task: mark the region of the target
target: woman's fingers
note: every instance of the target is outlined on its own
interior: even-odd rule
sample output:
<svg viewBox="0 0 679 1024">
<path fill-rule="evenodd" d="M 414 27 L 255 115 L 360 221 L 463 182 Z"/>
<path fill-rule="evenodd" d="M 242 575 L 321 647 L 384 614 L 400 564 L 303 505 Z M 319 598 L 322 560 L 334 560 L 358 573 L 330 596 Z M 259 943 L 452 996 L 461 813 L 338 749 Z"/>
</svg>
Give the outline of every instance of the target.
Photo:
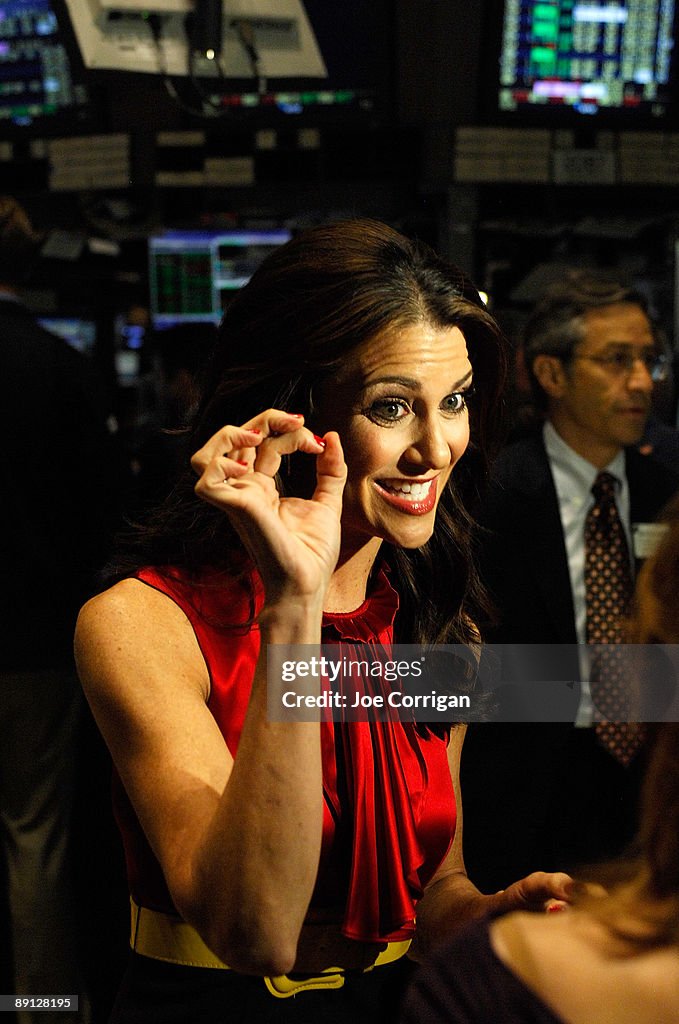
<svg viewBox="0 0 679 1024">
<path fill-rule="evenodd" d="M 211 479 L 215 479 L 225 457 L 239 463 L 247 463 L 250 468 L 269 476 L 274 476 L 279 469 L 282 456 L 298 451 L 318 455 L 324 447 L 303 424 L 303 417 L 271 408 L 238 427 L 228 424 L 211 437 L 208 442 L 190 459 L 192 467 L 199 477 L 208 471 Z M 231 473 L 226 473 L 224 478 L 230 478 Z"/>
<path fill-rule="evenodd" d="M 317 483 L 313 496 L 313 500 L 333 508 L 340 516 L 342 504 L 342 496 L 347 476 L 347 469 L 339 436 L 336 432 L 328 432 L 324 438 L 325 447 L 317 462 Z"/>
<path fill-rule="evenodd" d="M 205 472 L 213 461 L 229 456 L 235 461 L 247 461 L 240 458 L 240 454 L 259 445 L 263 439 L 260 431 L 250 428 L 227 425 L 210 438 L 208 442 L 191 457 L 191 465 L 195 473 L 199 476 Z"/>
<path fill-rule="evenodd" d="M 510 886 L 504 892 L 509 906 L 514 909 L 541 910 L 548 910 L 555 906 L 562 906 L 571 902 L 574 890 L 574 883 L 571 876 L 562 872 L 534 872 Z"/>
<path fill-rule="evenodd" d="M 246 422 L 243 426 L 258 431 L 261 435 L 261 441 L 256 450 L 244 454 L 248 460 L 253 456 L 253 468 L 257 471 L 273 477 L 280 467 L 281 457 L 299 450 L 318 454 L 321 446 L 313 444 L 313 434 L 303 426 L 305 418 L 300 414 L 294 414 L 275 409 L 269 409 Z"/>
<path fill-rule="evenodd" d="M 253 470 L 272 477 L 278 472 L 283 456 L 292 454 L 298 451 L 318 456 L 324 449 L 324 443 L 316 439 L 312 432 L 306 428 L 298 426 L 296 430 L 284 432 L 266 437 L 254 454 Z"/>
<path fill-rule="evenodd" d="M 216 433 L 192 459 L 192 466 L 199 476 L 195 489 L 198 496 L 226 512 L 263 577 L 267 594 L 290 592 L 309 594 L 324 593 L 339 551 L 339 528 L 346 469 L 339 437 L 334 431 L 319 439 L 303 425 L 302 418 L 270 409 L 241 427 L 228 426 Z M 311 500 L 291 496 L 280 497 L 275 479 L 282 457 L 299 451 L 316 456 L 316 487 Z"/>
<path fill-rule="evenodd" d="M 251 468 L 248 462 L 237 460 L 224 456 L 211 459 L 199 477 L 194 489 L 199 496 L 218 505 L 222 504 L 224 499 L 229 500 L 229 495 L 225 494 L 225 485 L 234 485 L 251 475 Z"/>
<path fill-rule="evenodd" d="M 213 504 L 229 506 L 234 509 L 242 505 L 243 489 L 256 482 L 267 491 L 280 467 L 282 457 L 299 451 L 318 456 L 325 454 L 326 442 L 303 426 L 303 417 L 271 408 L 241 426 L 227 425 L 217 432 L 191 459 L 192 468 L 199 478 L 195 488 L 197 494 Z M 327 503 L 334 496 L 341 509 L 341 492 L 346 471 L 337 435 L 333 435 L 332 449 L 321 470 L 317 500 Z M 224 484 L 229 485 L 230 493 L 225 493 Z"/>
<path fill-rule="evenodd" d="M 300 414 L 295 414 L 276 409 L 269 409 L 258 414 L 243 424 L 243 428 L 256 428 L 266 436 L 295 430 L 304 424 L 304 417 Z"/>
</svg>

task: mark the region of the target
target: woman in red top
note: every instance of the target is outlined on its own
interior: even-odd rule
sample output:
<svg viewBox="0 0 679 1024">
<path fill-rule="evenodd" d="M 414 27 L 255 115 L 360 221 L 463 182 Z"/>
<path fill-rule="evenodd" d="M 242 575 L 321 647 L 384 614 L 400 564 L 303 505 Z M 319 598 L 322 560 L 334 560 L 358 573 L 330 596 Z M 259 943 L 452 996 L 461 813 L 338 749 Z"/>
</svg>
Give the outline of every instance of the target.
<svg viewBox="0 0 679 1024">
<path fill-rule="evenodd" d="M 388 721 L 278 721 L 267 706 L 267 645 L 334 643 L 342 660 L 361 644 L 376 653 L 399 643 L 476 643 L 474 616 L 481 596 L 470 554 L 473 507 L 497 424 L 505 352 L 500 332 L 466 277 L 423 246 L 374 221 L 353 221 L 311 229 L 271 255 L 227 309 L 190 439 L 194 477 L 184 479 L 131 546 L 119 582 L 84 607 L 75 644 L 83 685 L 117 766 L 116 807 L 126 849 L 133 905 L 132 960 L 112 1016 L 116 1022 L 388 1020 L 410 942 L 415 957 L 469 919 L 501 908 L 534 907 L 567 897 L 567 876 L 536 873 L 493 896 L 480 895 L 464 873 L 458 779 L 463 727 L 440 729 L 396 716 Z"/>
</svg>

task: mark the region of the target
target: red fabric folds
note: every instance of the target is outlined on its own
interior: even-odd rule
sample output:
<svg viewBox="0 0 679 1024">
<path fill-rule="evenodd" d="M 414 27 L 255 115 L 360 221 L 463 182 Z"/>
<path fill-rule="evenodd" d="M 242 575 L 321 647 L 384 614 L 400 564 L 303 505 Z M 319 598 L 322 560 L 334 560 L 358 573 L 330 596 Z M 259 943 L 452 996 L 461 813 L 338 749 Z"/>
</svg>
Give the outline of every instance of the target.
<svg viewBox="0 0 679 1024">
<path fill-rule="evenodd" d="M 334 722 L 334 753 L 329 743 L 324 745 L 324 779 L 327 787 L 335 763 L 343 765 L 347 808 L 343 820 L 351 830 L 348 887 L 342 929 L 346 937 L 367 941 L 410 939 L 414 931 L 417 900 L 451 845 L 455 826 L 455 800 L 444 741 L 435 735 L 420 736 L 413 721 L 402 722 L 395 711 L 391 721 Z M 390 658 L 394 619 L 398 608 L 398 596 L 383 571 L 378 578 L 376 588 L 361 608 L 347 615 L 328 613 L 324 616 L 323 643 L 338 643 L 340 658 L 360 660 L 366 655 L 359 645 L 366 645 L 380 661 Z M 353 680 L 352 688 L 375 692 L 375 680 Z"/>
<path fill-rule="evenodd" d="M 415 722 L 399 720 L 396 711 L 391 721 L 323 722 L 321 729 L 325 807 L 319 875 L 311 906 L 329 919 L 337 919 L 345 936 L 362 941 L 397 941 L 413 935 L 417 901 L 450 847 L 455 830 L 456 810 L 445 739 L 416 727 Z M 208 705 L 232 754 L 236 754 L 259 650 L 259 632 L 256 626 L 247 631 L 222 628 L 224 623 L 243 622 L 260 609 L 263 597 L 258 577 L 254 577 L 255 608 L 251 607 L 246 588 L 227 580 L 223 586 L 202 588 L 198 592 L 174 570 L 171 579 L 149 568 L 139 573 L 140 580 L 172 597 L 191 621 L 212 680 Z M 349 614 L 327 613 L 323 623 L 322 643 L 339 645 L 338 657 L 353 657 L 364 643 L 384 658 L 391 648 L 398 596 L 382 570 L 369 597 L 360 608 Z M 159 867 L 117 778 L 114 789 L 117 816 L 125 847 L 132 895 L 139 904 L 162 910 L 173 910 Z M 366 691 L 375 689 L 375 680 L 364 680 Z"/>
</svg>

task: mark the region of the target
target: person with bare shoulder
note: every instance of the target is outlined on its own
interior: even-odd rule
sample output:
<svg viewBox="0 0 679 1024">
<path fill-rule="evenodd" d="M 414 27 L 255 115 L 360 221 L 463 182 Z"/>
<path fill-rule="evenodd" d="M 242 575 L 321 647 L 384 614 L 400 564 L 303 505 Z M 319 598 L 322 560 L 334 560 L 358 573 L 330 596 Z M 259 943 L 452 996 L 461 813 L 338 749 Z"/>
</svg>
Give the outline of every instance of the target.
<svg viewBox="0 0 679 1024">
<path fill-rule="evenodd" d="M 504 339 L 468 279 L 428 249 L 380 223 L 364 220 L 321 226 L 298 236 L 267 259 L 225 312 L 207 383 L 186 443 L 192 467 L 129 545 L 111 587 L 83 608 L 75 643 L 81 680 L 115 764 L 115 809 L 125 845 L 132 903 L 131 959 L 111 1019 L 115 1024 L 244 1021 L 392 1021 L 408 964 L 466 921 L 490 909 L 534 908 L 568 899 L 568 876 L 535 872 L 498 894 L 483 895 L 467 880 L 461 853 L 462 821 L 458 782 L 463 726 L 420 722 L 416 716 L 271 715 L 267 666 L 276 651 L 292 645 L 315 656 L 328 644 L 342 666 L 360 648 L 382 657 L 394 644 L 478 643 L 475 622 L 482 595 L 471 556 L 472 508 L 495 436 L 505 361 Z M 357 680 L 339 679 L 345 697 Z"/>
<path fill-rule="evenodd" d="M 414 979 L 404 1001 L 400 1024 L 475 1024 L 499 1019 L 505 1024 L 672 1024 L 679 1019 L 679 723 L 667 721 L 650 728 L 651 755 L 643 786 L 637 856 L 598 867 L 590 881 L 576 884 L 572 904 L 564 913 L 540 917 L 519 912 L 489 918 L 463 929 L 452 941 L 440 947 L 428 965 Z M 630 641 L 640 644 L 679 644 L 679 501 L 675 498 L 662 515 L 669 529 L 652 557 L 644 564 L 637 583 L 635 611 L 629 631 Z"/>
</svg>

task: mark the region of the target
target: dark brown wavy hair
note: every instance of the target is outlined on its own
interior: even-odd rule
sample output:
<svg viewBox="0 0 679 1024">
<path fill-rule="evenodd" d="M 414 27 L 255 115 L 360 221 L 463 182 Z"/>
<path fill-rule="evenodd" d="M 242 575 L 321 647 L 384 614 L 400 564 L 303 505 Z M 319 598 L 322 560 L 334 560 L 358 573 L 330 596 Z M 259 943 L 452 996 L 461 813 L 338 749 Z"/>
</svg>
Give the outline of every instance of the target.
<svg viewBox="0 0 679 1024">
<path fill-rule="evenodd" d="M 380 559 L 388 564 L 402 601 L 395 634 L 401 642 L 465 642 L 474 638 L 472 622 L 484 602 L 473 559 L 474 516 L 487 472 L 489 458 L 502 437 L 502 394 L 506 372 L 506 342 L 471 282 L 459 269 L 439 258 L 429 246 L 407 238 L 383 223 L 361 218 L 312 228 L 272 253 L 227 307 L 195 419 L 186 436 L 187 470 L 164 505 L 127 538 L 109 582 L 145 565 L 179 567 L 197 580 L 207 567 L 232 574 L 243 570 L 245 553 L 225 514 L 196 498 L 188 457 L 226 423 L 242 423 L 270 406 L 304 414 L 307 426 L 314 428 L 314 395 L 322 387 L 332 397 L 332 382 L 351 350 L 394 327 L 426 322 L 438 328 L 458 327 L 464 335 L 474 373 L 474 395 L 470 401 L 471 442 L 442 494 L 432 538 L 419 550 L 402 550 L 383 543 Z M 298 485 L 289 463 L 281 465 L 279 483 L 284 493 L 297 493 Z"/>
<path fill-rule="evenodd" d="M 649 729 L 650 759 L 643 783 L 638 841 L 639 855 L 635 860 L 614 865 L 602 875 L 602 881 L 610 887 L 609 896 L 599 899 L 586 899 L 583 905 L 608 926 L 613 934 L 631 945 L 651 948 L 671 944 L 679 945 L 679 722 L 664 722 Z M 661 516 L 669 529 L 654 553 L 643 566 L 637 581 L 634 612 L 628 632 L 630 641 L 639 644 L 679 644 L 679 497 L 672 500 Z"/>
</svg>

